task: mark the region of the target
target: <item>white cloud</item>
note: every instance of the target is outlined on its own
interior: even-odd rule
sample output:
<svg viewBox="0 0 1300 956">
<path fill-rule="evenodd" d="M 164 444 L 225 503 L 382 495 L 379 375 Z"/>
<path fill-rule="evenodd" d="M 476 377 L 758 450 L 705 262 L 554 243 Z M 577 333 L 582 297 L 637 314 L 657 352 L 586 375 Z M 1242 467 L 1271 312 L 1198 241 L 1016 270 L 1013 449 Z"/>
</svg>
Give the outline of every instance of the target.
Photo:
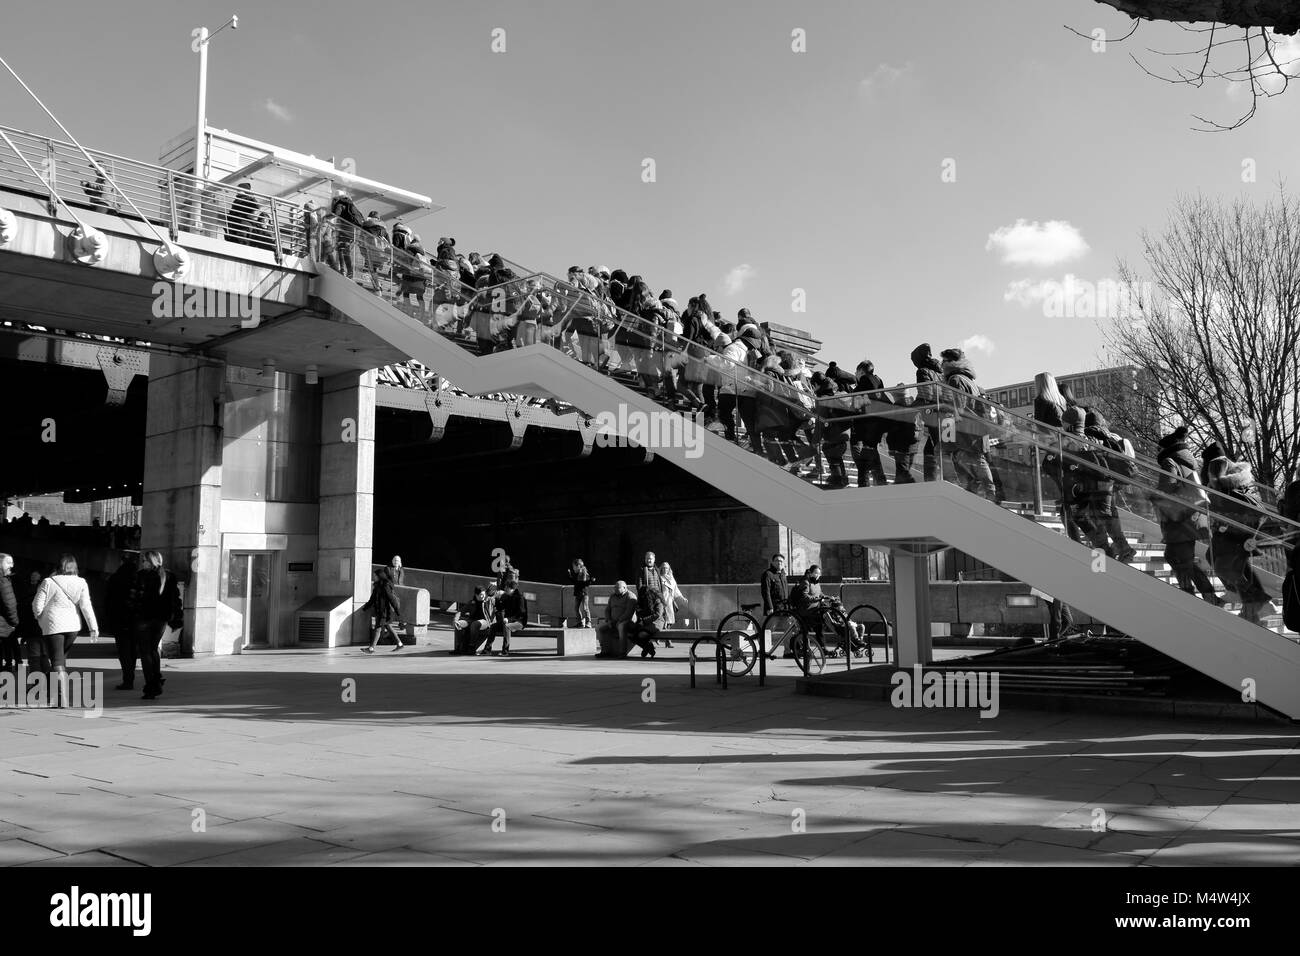
<svg viewBox="0 0 1300 956">
<path fill-rule="evenodd" d="M 1049 266 L 1083 256 L 1090 248 L 1078 230 L 1067 222 L 1055 220 L 1042 223 L 1019 219 L 1013 226 L 1004 226 L 989 234 L 985 249 L 999 252 L 1003 263 L 1015 265 Z"/>
<path fill-rule="evenodd" d="M 747 263 L 743 263 L 733 268 L 724 276 L 723 281 L 724 290 L 727 295 L 735 295 L 741 292 L 745 287 L 757 274 L 757 270 Z"/>
<path fill-rule="evenodd" d="M 892 86 L 912 72 L 912 64 L 909 62 L 900 67 L 884 63 L 879 64 L 867 77 L 860 81 L 860 91 L 864 94 L 868 94 L 877 89 Z"/>
<path fill-rule="evenodd" d="M 293 117 L 288 109 L 270 98 L 267 98 L 263 104 L 263 108 L 274 117 L 284 122 L 292 122 Z"/>
<path fill-rule="evenodd" d="M 967 338 L 960 343 L 960 347 L 966 351 L 979 351 L 988 354 L 992 354 L 995 350 L 995 345 L 993 341 L 987 337 L 981 334 L 976 334 Z"/>
</svg>

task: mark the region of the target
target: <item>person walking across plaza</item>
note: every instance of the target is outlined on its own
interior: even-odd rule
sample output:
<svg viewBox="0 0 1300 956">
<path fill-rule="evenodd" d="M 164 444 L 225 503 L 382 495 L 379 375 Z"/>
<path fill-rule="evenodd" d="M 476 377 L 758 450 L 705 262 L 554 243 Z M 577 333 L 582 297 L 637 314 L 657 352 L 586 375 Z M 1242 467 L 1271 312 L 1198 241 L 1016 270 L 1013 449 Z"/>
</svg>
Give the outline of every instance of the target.
<svg viewBox="0 0 1300 956">
<path fill-rule="evenodd" d="M 370 597 L 362 609 L 370 611 L 374 621 L 370 645 L 361 649 L 365 653 L 374 653 L 382 634 L 386 631 L 391 634 L 395 642 L 393 651 L 397 652 L 403 650 L 403 643 L 400 635 L 393 625 L 394 619 L 400 627 L 405 628 L 400 604 L 395 593 L 393 579 L 393 568 L 386 566 L 377 570 Z"/>
</svg>

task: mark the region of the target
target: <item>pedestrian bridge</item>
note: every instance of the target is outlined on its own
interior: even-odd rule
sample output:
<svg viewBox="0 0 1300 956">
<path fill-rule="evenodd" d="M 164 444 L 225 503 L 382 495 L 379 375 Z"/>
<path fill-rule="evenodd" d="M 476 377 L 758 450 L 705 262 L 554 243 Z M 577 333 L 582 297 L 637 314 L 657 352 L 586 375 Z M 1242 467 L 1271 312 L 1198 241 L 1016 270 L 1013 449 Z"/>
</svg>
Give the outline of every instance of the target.
<svg viewBox="0 0 1300 956">
<path fill-rule="evenodd" d="M 146 513 L 144 545 L 189 558 L 195 579 L 187 598 L 199 651 L 229 646 L 236 625 L 248 636 L 251 618 L 279 613 L 317 595 L 335 595 L 357 607 L 367 594 L 374 395 L 373 369 L 409 356 L 473 393 L 521 392 L 559 398 L 593 417 L 662 414 L 656 400 L 544 343 L 480 356 L 426 314 L 399 309 L 391 287 L 376 294 L 308 257 L 310 236 L 276 236 L 274 250 L 183 232 L 183 216 L 165 222 L 190 258 L 184 283 L 257 302 L 260 318 L 156 315 L 160 243 L 143 224 L 102 209 L 77 213 L 104 237 L 88 262 L 86 245 L 68 241 L 75 225 L 31 192 L 0 192 L 0 207 L 9 212 L 0 245 L 0 308 L 5 318 L 151 343 L 180 357 L 150 387 L 150 444 L 145 483 L 160 482 Z M 936 546 L 952 545 L 1293 718 L 1300 718 L 1300 645 L 1116 561 L 1098 561 L 1088 548 L 946 481 L 829 490 L 707 430 L 697 455 L 673 444 L 653 450 L 719 490 L 816 541 L 873 543 L 891 549 L 900 665 L 930 660 L 931 601 L 925 555 Z M 223 483 L 250 468 L 294 482 L 292 459 L 275 458 L 275 431 L 289 423 L 284 410 L 266 409 L 258 459 L 234 461 L 213 430 L 214 359 L 236 366 L 296 372 L 325 379 L 310 455 L 318 456 L 319 472 L 282 505 L 223 496 Z M 723 374 L 764 401 L 789 400 L 743 369 L 718 366 Z M 263 580 L 238 555 L 281 554 L 277 580 Z M 352 615 L 353 636 L 362 622 Z"/>
</svg>

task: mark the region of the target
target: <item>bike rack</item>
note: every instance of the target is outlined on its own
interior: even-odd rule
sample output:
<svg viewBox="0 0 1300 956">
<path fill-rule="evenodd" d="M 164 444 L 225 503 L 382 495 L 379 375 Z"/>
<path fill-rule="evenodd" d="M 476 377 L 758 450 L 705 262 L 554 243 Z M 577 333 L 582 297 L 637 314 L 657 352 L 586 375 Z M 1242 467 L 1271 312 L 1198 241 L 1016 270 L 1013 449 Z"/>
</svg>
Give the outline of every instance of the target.
<svg viewBox="0 0 1300 956">
<path fill-rule="evenodd" d="M 695 645 L 704 640 L 710 641 L 714 644 L 715 684 L 720 684 L 724 690 L 729 689 L 722 642 L 716 637 L 702 637 L 693 642 L 688 653 L 690 676 L 690 685 L 692 689 L 696 688 L 696 666 Z"/>
<path fill-rule="evenodd" d="M 890 658 L 890 649 L 892 641 L 892 626 L 881 610 L 872 604 L 863 603 L 855 606 L 845 615 L 845 623 L 851 623 L 852 612 L 865 608 L 870 609 L 879 617 L 884 629 L 883 639 L 884 663 L 888 663 Z M 850 639 L 850 646 L 845 654 L 846 670 L 851 670 L 852 651 Z M 870 634 L 866 638 L 869 648 L 870 644 Z M 896 650 L 893 658 L 897 660 Z"/>
</svg>

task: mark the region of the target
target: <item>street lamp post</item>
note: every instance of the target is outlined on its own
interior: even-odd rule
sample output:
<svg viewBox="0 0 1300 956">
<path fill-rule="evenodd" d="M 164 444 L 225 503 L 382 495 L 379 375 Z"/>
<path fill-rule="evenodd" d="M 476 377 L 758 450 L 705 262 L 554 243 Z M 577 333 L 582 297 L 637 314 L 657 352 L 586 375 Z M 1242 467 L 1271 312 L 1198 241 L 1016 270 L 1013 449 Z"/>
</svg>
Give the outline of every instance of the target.
<svg viewBox="0 0 1300 956">
<path fill-rule="evenodd" d="M 238 29 L 238 15 L 233 15 L 228 21 L 210 35 L 206 27 L 196 28 L 192 33 L 191 49 L 199 54 L 198 90 L 194 152 L 194 175 L 198 181 L 195 185 L 196 193 L 200 191 L 208 176 L 209 152 L 207 148 L 206 113 L 208 45 L 212 37 L 227 27 Z M 195 215 L 196 229 L 201 227 L 202 213 L 202 202 L 197 194 L 195 200 Z"/>
</svg>

